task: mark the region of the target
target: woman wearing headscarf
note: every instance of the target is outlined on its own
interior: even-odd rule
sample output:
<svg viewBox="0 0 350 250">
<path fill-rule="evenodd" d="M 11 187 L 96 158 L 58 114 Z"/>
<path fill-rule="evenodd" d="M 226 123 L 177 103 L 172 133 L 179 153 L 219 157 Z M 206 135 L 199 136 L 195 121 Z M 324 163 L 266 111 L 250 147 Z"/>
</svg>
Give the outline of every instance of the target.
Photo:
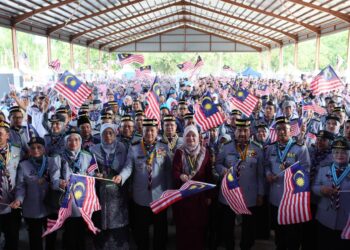
<svg viewBox="0 0 350 250">
<path fill-rule="evenodd" d="M 81 149 L 82 139 L 77 130 L 71 129 L 64 138 L 65 145 L 64 150 L 62 153 L 54 158 L 52 169 L 52 185 L 54 190 L 65 190 L 68 186 L 69 180 L 72 174 L 86 175 L 91 173 L 88 172 L 89 166 L 91 166 L 94 160 L 92 154 Z M 63 243 L 65 250 L 82 250 L 86 249 L 85 245 L 86 241 L 85 239 L 87 232 L 87 226 L 76 204 L 82 196 L 77 198 L 73 193 L 73 198 L 72 207 L 71 216 L 67 218 L 64 224 Z"/>
<path fill-rule="evenodd" d="M 104 181 L 100 181 L 97 191 L 99 195 L 101 207 L 101 224 L 102 234 L 98 244 L 101 249 L 108 250 L 116 249 L 120 250 L 125 249 L 129 249 L 128 236 L 128 225 L 127 194 L 127 186 L 118 186 L 114 183 Z M 93 146 L 90 149 L 95 156 L 98 164 L 100 173 L 99 176 L 104 178 L 111 179 L 120 173 L 121 170 L 125 164 L 127 153 L 126 149 L 123 143 L 116 140 L 116 126 L 113 124 L 102 124 L 100 133 L 101 137 L 101 143 Z"/>
<path fill-rule="evenodd" d="M 49 121 L 50 121 L 51 126 L 49 134 L 45 135 L 44 140 L 45 140 L 45 144 L 46 152 L 48 156 L 54 156 L 61 153 L 64 149 L 65 124 L 65 118 L 64 116 L 60 114 L 55 114 L 57 115 L 52 115 Z"/>
<path fill-rule="evenodd" d="M 176 228 L 176 240 L 177 248 L 182 250 L 189 249 L 193 250 L 205 248 L 205 241 L 206 227 L 208 223 L 208 210 L 211 199 L 210 192 L 203 192 L 191 197 L 190 197 L 180 201 L 173 206 L 174 216 Z M 180 188 L 186 181 L 191 180 L 205 182 L 211 182 L 212 178 L 212 171 L 210 159 L 210 151 L 201 145 L 198 130 L 195 125 L 190 125 L 185 128 L 183 137 L 184 139 L 184 144 L 176 150 L 173 163 L 173 175 L 175 187 Z"/>
<path fill-rule="evenodd" d="M 49 212 L 45 202 L 45 198 L 48 193 L 49 185 L 49 179 L 48 158 L 45 154 L 45 144 L 44 139 L 37 137 L 32 137 L 28 144 L 30 156 L 28 160 L 23 161 L 19 164 L 16 183 L 16 199 L 12 204 L 12 208 L 17 208 L 22 205 L 22 210 L 23 216 L 28 227 L 30 250 L 43 250 L 43 240 L 42 238 L 43 228 L 46 228 L 47 220 L 46 218 Z M 46 249 L 51 250 L 54 243 L 54 238 L 48 237 L 46 240 Z"/>
<path fill-rule="evenodd" d="M 312 190 L 319 198 L 317 206 L 316 219 L 318 223 L 318 250 L 328 249 L 343 250 L 350 249 L 350 241 L 341 238 L 341 234 L 346 225 L 350 215 L 350 196 L 348 192 L 350 189 L 350 166 L 349 162 L 350 158 L 350 146 L 348 141 L 343 137 L 339 137 L 332 143 L 332 148 L 333 162 L 330 166 L 319 168 Z"/>
</svg>

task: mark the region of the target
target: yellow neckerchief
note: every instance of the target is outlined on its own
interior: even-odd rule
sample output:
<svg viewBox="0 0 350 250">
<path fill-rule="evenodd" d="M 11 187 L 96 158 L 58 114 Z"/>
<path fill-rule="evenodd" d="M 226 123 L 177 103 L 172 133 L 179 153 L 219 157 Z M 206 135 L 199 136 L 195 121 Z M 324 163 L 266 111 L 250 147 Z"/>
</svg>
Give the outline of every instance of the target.
<svg viewBox="0 0 350 250">
<path fill-rule="evenodd" d="M 240 155 L 241 160 L 245 161 L 247 154 L 249 146 L 249 142 L 248 142 L 245 147 L 243 151 L 242 151 L 240 146 L 238 144 L 236 145 L 236 149 Z"/>
<path fill-rule="evenodd" d="M 141 140 L 141 147 L 143 152 L 147 157 L 146 164 L 150 166 L 152 166 L 154 161 L 155 152 L 156 146 L 154 146 L 153 150 L 151 152 L 147 151 L 145 147 L 144 140 Z"/>
<path fill-rule="evenodd" d="M 170 151 L 172 151 L 175 147 L 178 139 L 178 135 L 176 133 L 175 136 L 174 135 L 173 139 L 170 143 L 166 135 L 164 133 L 163 138 L 167 144 Z"/>
<path fill-rule="evenodd" d="M 198 166 L 197 165 L 198 155 L 196 156 L 191 157 L 190 155 L 187 155 L 187 158 L 190 165 L 191 171 L 191 176 L 196 171 Z"/>
</svg>

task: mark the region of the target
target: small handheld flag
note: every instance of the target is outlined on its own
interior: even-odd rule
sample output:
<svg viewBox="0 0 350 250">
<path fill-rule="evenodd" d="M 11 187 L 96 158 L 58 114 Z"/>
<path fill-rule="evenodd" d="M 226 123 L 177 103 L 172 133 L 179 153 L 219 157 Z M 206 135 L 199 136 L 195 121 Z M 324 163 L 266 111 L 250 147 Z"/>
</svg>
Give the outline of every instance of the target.
<svg viewBox="0 0 350 250">
<path fill-rule="evenodd" d="M 284 171 L 284 190 L 283 194 L 278 210 L 278 224 L 283 225 L 293 224 L 310 221 L 312 216 L 310 206 L 310 188 L 309 175 L 301 165 L 297 162 L 296 162 Z"/>
<path fill-rule="evenodd" d="M 194 181 L 189 180 L 180 187 L 180 189 L 176 190 L 168 190 L 164 192 L 163 193 L 160 198 L 150 203 L 150 206 L 153 212 L 153 213 L 157 214 L 176 202 L 185 198 L 196 194 L 213 188 L 217 185 L 202 182 Z"/>
</svg>

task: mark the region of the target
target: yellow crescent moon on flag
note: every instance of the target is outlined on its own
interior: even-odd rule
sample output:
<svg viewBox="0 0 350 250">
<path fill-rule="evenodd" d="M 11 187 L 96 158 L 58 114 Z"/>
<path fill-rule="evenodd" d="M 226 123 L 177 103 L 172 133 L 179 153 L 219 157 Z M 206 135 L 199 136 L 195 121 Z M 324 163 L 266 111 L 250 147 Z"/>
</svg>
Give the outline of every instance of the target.
<svg viewBox="0 0 350 250">
<path fill-rule="evenodd" d="M 74 80 L 69 81 L 70 78 L 73 78 L 74 79 L 72 75 L 69 75 L 65 77 L 64 82 L 67 86 L 68 85 L 74 86 L 76 83 L 76 81 Z"/>
<path fill-rule="evenodd" d="M 74 185 L 73 189 L 74 197 L 79 200 L 82 196 L 84 191 L 85 191 L 85 186 L 82 182 L 78 182 Z M 80 187 L 83 189 L 78 189 L 78 187 Z M 79 190 L 76 190 L 77 189 Z"/>
<path fill-rule="evenodd" d="M 201 189 L 205 187 L 205 185 L 204 184 L 201 184 L 197 185 L 191 185 L 190 189 L 189 187 L 190 190 L 197 189 Z"/>
<path fill-rule="evenodd" d="M 228 179 L 228 181 L 233 182 L 234 180 L 234 178 L 232 174 L 230 172 L 227 177 Z"/>
<path fill-rule="evenodd" d="M 294 174 L 293 178 L 296 184 L 297 185 L 301 187 L 304 186 L 305 182 L 304 177 L 304 173 L 300 170 L 299 170 Z M 302 176 L 300 177 L 299 177 L 295 179 L 295 178 L 297 175 L 298 174 Z"/>
</svg>

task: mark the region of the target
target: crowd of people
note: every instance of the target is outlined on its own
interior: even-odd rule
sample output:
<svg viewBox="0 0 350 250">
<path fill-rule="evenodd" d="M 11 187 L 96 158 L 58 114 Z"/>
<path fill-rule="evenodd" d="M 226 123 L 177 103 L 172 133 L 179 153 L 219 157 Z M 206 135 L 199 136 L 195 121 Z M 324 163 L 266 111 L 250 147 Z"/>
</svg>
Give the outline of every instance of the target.
<svg viewBox="0 0 350 250">
<path fill-rule="evenodd" d="M 167 249 L 168 225 L 174 222 L 176 230 L 176 248 L 180 250 L 191 249 L 216 249 L 220 246 L 230 250 L 235 248 L 235 226 L 241 226 L 240 250 L 251 249 L 256 239 L 270 239 L 273 230 L 276 249 L 325 249 L 350 250 L 350 241 L 341 238 L 341 234 L 348 220 L 350 212 L 350 123 L 349 88 L 344 83 L 344 89 L 314 96 L 307 82 L 292 82 L 267 79 L 234 79 L 210 76 L 191 81 L 182 78 L 177 82 L 172 79 L 160 79 L 158 96 L 161 120 L 149 119 L 145 114 L 150 83 L 122 81 L 92 84 L 93 92 L 75 114 L 64 97 L 50 89 L 38 88 L 26 88 L 8 93 L 2 101 L 0 121 L 0 227 L 5 240 L 4 250 L 18 250 L 20 224 L 23 218 L 27 228 L 29 239 L 28 249 L 35 250 L 45 249 L 50 250 L 58 249 L 56 232 L 41 238 L 49 220 L 57 219 L 61 201 L 71 174 L 86 175 L 92 159 L 96 159 L 99 168 L 92 174 L 97 178 L 95 186 L 101 209 L 92 215 L 93 223 L 102 231 L 95 235 L 89 232 L 80 212 L 73 202 L 71 214 L 62 227 L 63 249 L 129 249 L 131 240 L 135 242 L 137 249 Z M 312 221 L 284 226 L 277 223 L 278 209 L 284 189 L 284 170 L 297 161 L 310 175 Z M 158 214 L 151 212 L 150 203 L 158 199 L 164 191 L 179 188 L 189 180 L 216 184 L 217 188 L 184 199 Z M 222 177 L 233 168 L 237 174 L 244 199 L 252 215 L 238 215 L 230 208 L 220 189 Z M 226 120 L 219 126 L 203 131 L 194 118 L 194 105 L 209 95 Z M 228 100 L 242 87 L 260 99 L 249 117 L 233 107 Z M 290 122 L 298 119 L 299 133 L 292 136 Z M 266 85 L 269 92 L 259 96 L 258 89 L 259 85 Z M 304 108 L 307 104 L 319 105 L 320 109 Z M 276 140 L 271 138 L 271 127 L 276 131 Z M 88 239 L 94 246 L 87 246 Z M 153 224 L 153 233 L 148 232 Z"/>
</svg>

